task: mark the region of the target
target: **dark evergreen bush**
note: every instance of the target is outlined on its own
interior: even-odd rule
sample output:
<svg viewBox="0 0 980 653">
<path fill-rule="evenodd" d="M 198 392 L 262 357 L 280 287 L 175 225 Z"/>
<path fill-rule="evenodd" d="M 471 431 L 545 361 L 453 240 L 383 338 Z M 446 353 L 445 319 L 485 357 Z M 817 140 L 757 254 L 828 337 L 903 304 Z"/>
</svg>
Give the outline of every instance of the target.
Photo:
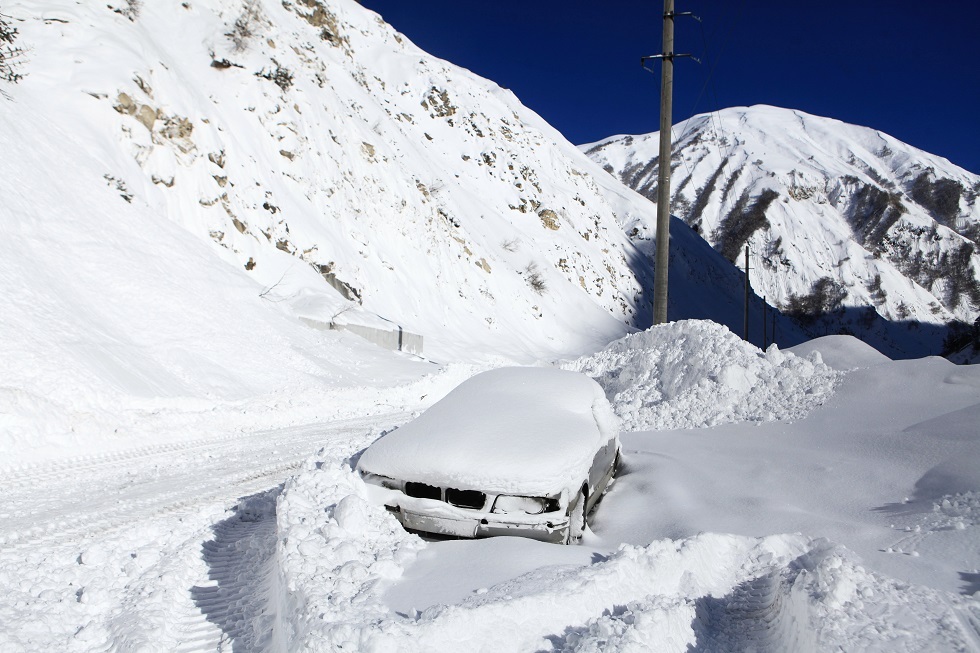
<svg viewBox="0 0 980 653">
<path fill-rule="evenodd" d="M 768 228 L 770 224 L 765 214 L 770 205 L 778 197 L 778 193 L 771 189 L 766 189 L 749 205 L 749 199 L 748 190 L 744 191 L 732 209 L 720 224 L 715 234 L 716 249 L 728 260 L 734 262 L 742 248 L 752 235 L 759 229 Z"/>
<path fill-rule="evenodd" d="M 803 322 L 812 322 L 822 316 L 839 309 L 847 295 L 845 286 L 825 275 L 814 282 L 809 293 L 804 295 L 791 294 L 786 303 L 785 312 Z"/>
</svg>

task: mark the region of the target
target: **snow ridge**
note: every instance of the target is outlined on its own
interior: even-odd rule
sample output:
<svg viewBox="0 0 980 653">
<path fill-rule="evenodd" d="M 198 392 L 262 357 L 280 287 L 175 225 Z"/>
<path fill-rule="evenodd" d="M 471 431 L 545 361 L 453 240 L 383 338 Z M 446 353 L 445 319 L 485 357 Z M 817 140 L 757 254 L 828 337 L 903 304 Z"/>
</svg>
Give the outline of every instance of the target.
<svg viewBox="0 0 980 653">
<path fill-rule="evenodd" d="M 560 363 L 563 368 L 582 372 L 599 381 L 627 431 L 704 427 L 733 422 L 799 419 L 828 399 L 842 378 L 841 374 L 824 365 L 817 351 L 805 358 L 780 350 L 773 344 L 764 352 L 737 337 L 722 325 L 699 321 L 680 321 L 658 326 L 617 340 L 595 354 Z"/>
</svg>

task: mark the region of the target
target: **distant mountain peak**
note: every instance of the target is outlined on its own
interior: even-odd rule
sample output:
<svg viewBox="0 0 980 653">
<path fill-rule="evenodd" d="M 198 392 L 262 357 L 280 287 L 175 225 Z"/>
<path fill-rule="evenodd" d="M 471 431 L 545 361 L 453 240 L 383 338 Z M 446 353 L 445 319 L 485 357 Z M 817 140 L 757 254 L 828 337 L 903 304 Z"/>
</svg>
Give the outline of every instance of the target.
<svg viewBox="0 0 980 653">
<path fill-rule="evenodd" d="M 980 258 L 976 246 L 980 231 L 980 178 L 935 155 L 923 152 L 879 131 L 789 109 L 760 105 L 736 107 L 694 117 L 673 127 L 671 211 L 701 235 L 721 254 L 741 266 L 741 251 L 749 243 L 753 285 L 780 308 L 806 316 L 838 310 L 837 328 L 861 334 L 899 355 L 937 353 L 948 323 L 972 323 L 980 309 Z M 655 201 L 657 194 L 659 133 L 616 136 L 581 147 L 592 159 L 625 184 Z M 648 238 L 654 224 L 640 220 L 630 232 L 634 239 Z M 867 309 L 892 322 L 907 323 L 912 331 L 882 327 Z M 831 328 L 825 319 L 820 329 Z"/>
</svg>

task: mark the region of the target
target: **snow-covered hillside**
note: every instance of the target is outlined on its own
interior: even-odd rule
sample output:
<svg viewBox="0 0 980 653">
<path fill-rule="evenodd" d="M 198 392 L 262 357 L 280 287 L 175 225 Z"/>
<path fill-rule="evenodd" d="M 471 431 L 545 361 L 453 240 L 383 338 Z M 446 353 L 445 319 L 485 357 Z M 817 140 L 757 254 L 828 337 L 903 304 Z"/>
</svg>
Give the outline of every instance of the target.
<svg viewBox="0 0 980 653">
<path fill-rule="evenodd" d="M 191 3 L 120 3 L 118 7 L 67 2 L 21 3 L 8 6 L 32 52 L 24 81 L 17 88 L 5 122 L 16 126 L 25 112 L 39 117 L 32 139 L 50 133 L 53 146 L 80 146 L 88 157 L 74 162 L 84 183 L 113 189 L 120 214 L 143 212 L 170 219 L 205 241 L 226 261 L 249 275 L 266 299 L 292 304 L 303 316 L 327 323 L 350 302 L 429 338 L 431 352 L 515 349 L 533 333 L 531 352 L 573 349 L 622 331 L 633 320 L 640 287 L 626 257 L 629 248 L 614 218 L 614 210 L 585 169 L 588 165 L 558 134 L 499 87 L 419 51 L 371 13 L 346 0 L 287 3 L 208 0 Z M 573 322 L 562 318 L 568 308 L 581 319 Z M 43 159 L 24 172 L 39 174 Z"/>
<path fill-rule="evenodd" d="M 314 415 L 324 389 L 362 383 L 356 359 L 389 356 L 347 336 L 323 331 L 333 322 L 397 328 L 424 337 L 423 355 L 436 361 L 557 358 L 587 352 L 650 322 L 650 261 L 624 234 L 620 223 L 645 220 L 651 203 L 612 179 L 505 89 L 423 52 L 353 0 L 143 2 L 81 3 L 64 0 L 5 2 L 3 9 L 27 54 L 18 61 L 23 80 L 3 86 L 10 99 L 0 102 L 0 185 L 5 200 L 0 207 L 0 276 L 8 290 L 0 300 L 0 352 L 5 363 L 0 418 L 16 441 L 43 448 L 39 434 L 70 434 L 73 441 L 108 433 L 133 435 L 147 414 L 173 409 L 211 410 L 218 401 L 281 406 L 280 396 Z M 678 222 L 671 317 L 711 318 L 734 327 L 740 321 L 738 275 Z M 799 342 L 802 336 L 786 327 L 781 343 Z"/>
<path fill-rule="evenodd" d="M 980 310 L 980 254 L 975 245 L 980 236 L 980 178 L 938 157 L 912 147 L 878 131 L 796 111 L 766 106 L 731 108 L 692 118 L 673 127 L 672 169 L 672 211 L 705 238 L 718 251 L 742 268 L 744 244 L 749 243 L 753 286 L 773 304 L 787 311 L 812 315 L 842 307 L 831 326 L 817 324 L 817 331 L 846 328 L 896 356 L 938 353 L 949 322 L 972 323 Z M 659 133 L 636 136 L 616 136 L 581 148 L 600 165 L 630 187 L 656 200 Z M 656 222 L 642 219 L 626 225 L 636 242 L 652 237 Z M 876 314 L 900 326 L 882 324 Z"/>
</svg>

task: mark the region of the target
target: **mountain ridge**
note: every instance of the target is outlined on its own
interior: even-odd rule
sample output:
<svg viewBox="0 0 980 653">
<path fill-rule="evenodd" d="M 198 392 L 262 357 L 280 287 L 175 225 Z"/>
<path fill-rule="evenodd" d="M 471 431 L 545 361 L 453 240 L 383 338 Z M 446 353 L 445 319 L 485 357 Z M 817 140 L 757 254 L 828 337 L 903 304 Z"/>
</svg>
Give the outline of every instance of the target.
<svg viewBox="0 0 980 653">
<path fill-rule="evenodd" d="M 884 350 L 892 346 L 907 357 L 939 352 L 945 324 L 971 324 L 980 308 L 980 263 L 975 240 L 980 234 L 980 177 L 951 164 L 948 160 L 913 148 L 879 131 L 789 109 L 761 105 L 733 108 L 694 117 L 672 128 L 677 137 L 672 150 L 672 205 L 674 212 L 731 261 L 742 267 L 741 254 L 745 243 L 753 238 L 750 259 L 754 285 L 778 307 L 806 318 L 840 309 L 872 309 L 876 312 L 838 320 L 836 327 L 858 334 Z M 611 174 L 650 199 L 656 197 L 659 133 L 622 135 L 579 146 Z M 933 334 L 918 343 L 915 335 L 882 324 L 879 316 L 890 323 L 927 326 Z M 635 241 L 646 239 L 653 230 L 652 222 L 642 220 L 629 231 Z"/>
</svg>

